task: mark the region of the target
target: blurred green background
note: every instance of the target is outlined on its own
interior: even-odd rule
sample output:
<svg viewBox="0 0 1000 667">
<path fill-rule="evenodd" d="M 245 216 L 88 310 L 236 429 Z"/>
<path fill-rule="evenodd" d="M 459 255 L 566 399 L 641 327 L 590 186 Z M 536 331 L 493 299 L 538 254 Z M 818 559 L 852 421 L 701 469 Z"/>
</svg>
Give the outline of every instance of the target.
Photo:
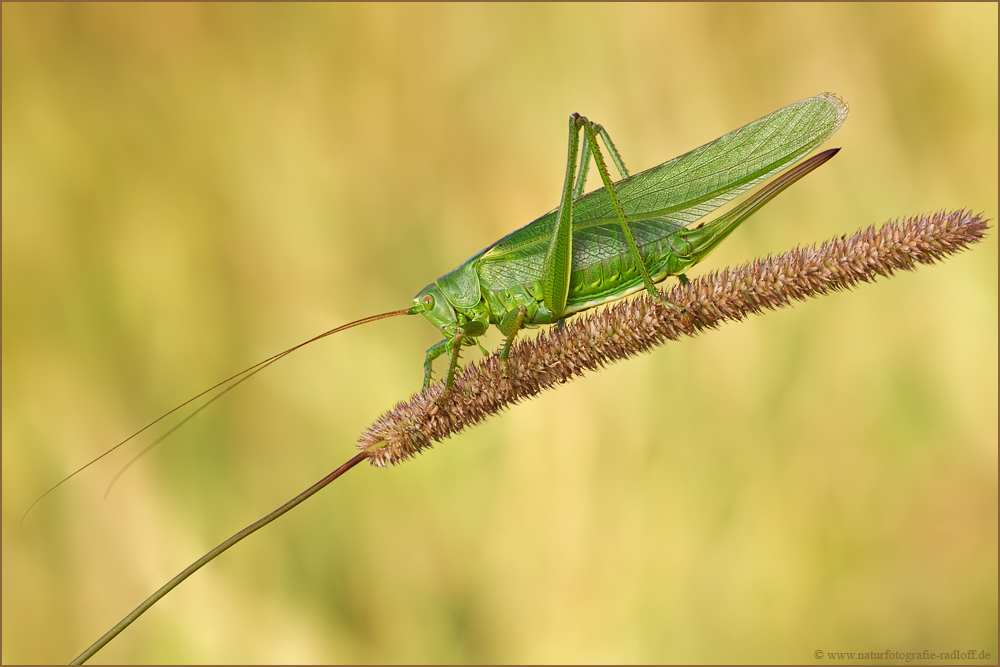
<svg viewBox="0 0 1000 667">
<path fill-rule="evenodd" d="M 439 337 L 422 318 L 399 318 L 353 330 L 299 352 L 234 392 L 130 470 L 102 503 L 108 479 L 147 439 L 92 467 L 45 500 L 19 529 L 20 514 L 48 486 L 175 404 L 247 365 L 344 321 L 405 306 L 420 288 L 476 251 L 555 206 L 562 183 L 568 114 L 577 110 L 606 125 L 633 170 L 646 169 L 801 98 L 832 90 L 851 103 L 851 117 L 829 145 L 845 149 L 834 161 L 787 192 L 732 236 L 695 274 L 912 214 L 966 206 L 997 220 L 997 5 L 82 5 L 2 5 L 3 141 L 3 662 L 68 661 L 191 560 L 347 460 L 360 430 L 420 386 L 423 351 Z M 96 657 L 111 662 L 811 662 L 815 651 L 986 650 L 997 656 L 997 241 L 994 227 L 983 244 L 944 263 L 676 343 L 543 395 L 388 471 L 361 468 L 191 578 Z"/>
</svg>

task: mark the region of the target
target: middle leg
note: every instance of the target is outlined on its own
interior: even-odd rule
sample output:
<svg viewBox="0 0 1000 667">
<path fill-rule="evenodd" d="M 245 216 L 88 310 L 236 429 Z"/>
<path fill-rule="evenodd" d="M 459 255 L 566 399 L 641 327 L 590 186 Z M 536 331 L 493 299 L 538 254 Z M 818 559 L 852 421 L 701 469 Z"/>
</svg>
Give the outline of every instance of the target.
<svg viewBox="0 0 1000 667">
<path fill-rule="evenodd" d="M 527 313 L 527 308 L 522 305 L 511 311 L 505 315 L 499 326 L 500 330 L 507 335 L 505 343 L 500 354 L 500 359 L 502 371 L 502 378 L 509 378 L 509 363 L 508 359 L 511 347 L 518 332 L 522 326 Z"/>
</svg>

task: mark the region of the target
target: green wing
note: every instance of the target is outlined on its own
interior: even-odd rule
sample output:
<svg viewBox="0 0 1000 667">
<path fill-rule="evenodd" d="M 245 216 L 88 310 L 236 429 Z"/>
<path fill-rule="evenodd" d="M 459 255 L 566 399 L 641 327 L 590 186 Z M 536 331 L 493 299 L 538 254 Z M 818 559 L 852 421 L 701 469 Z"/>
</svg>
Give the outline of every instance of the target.
<svg viewBox="0 0 1000 667">
<path fill-rule="evenodd" d="M 615 188 L 638 242 L 641 228 L 651 237 L 691 224 L 773 175 L 798 161 L 825 141 L 840 127 L 847 114 L 847 105 L 833 93 L 825 93 L 787 106 L 674 159 L 618 182 Z M 543 258 L 554 226 L 557 211 L 553 210 L 502 239 L 484 251 L 480 258 L 479 273 L 485 285 L 495 289 L 527 284 L 541 279 Z M 620 230 L 610 199 L 603 187 L 575 200 L 573 214 L 573 271 L 609 262 L 619 263 L 624 248 L 619 246 Z"/>
<path fill-rule="evenodd" d="M 755 121 L 672 160 L 626 179 L 617 186 L 617 193 L 629 218 L 664 217 L 686 225 L 706 215 L 772 175 L 798 161 L 827 140 L 841 125 L 847 114 L 847 105 L 831 92 L 797 102 Z M 574 208 L 574 222 L 615 216 L 606 191 L 598 190 L 578 201 Z"/>
</svg>

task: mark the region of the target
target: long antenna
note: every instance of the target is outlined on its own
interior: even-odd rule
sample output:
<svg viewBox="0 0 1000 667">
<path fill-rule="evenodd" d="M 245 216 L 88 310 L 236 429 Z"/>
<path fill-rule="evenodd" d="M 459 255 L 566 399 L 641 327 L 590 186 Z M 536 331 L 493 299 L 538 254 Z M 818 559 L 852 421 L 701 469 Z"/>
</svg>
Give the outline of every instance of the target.
<svg viewBox="0 0 1000 667">
<path fill-rule="evenodd" d="M 394 316 L 416 314 L 423 312 L 419 306 L 412 307 L 371 316 L 357 320 L 325 332 L 263 360 L 216 384 L 184 402 L 151 422 L 114 446 L 68 475 L 39 496 L 27 509 L 21 519 L 21 524 L 35 505 L 57 488 L 81 472 L 170 415 L 200 398 L 232 381 L 237 380 L 200 406 L 193 412 L 145 448 L 122 468 L 111 481 L 105 493 L 105 499 L 115 482 L 135 461 L 172 434 L 196 415 L 234 388 L 271 364 L 306 345 L 347 329 Z"/>
</svg>

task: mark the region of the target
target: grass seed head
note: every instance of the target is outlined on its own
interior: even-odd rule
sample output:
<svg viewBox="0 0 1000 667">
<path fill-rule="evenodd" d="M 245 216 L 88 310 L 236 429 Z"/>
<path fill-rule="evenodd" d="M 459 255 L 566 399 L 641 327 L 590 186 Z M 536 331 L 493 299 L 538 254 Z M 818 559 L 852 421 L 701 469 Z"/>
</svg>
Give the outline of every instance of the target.
<svg viewBox="0 0 1000 667">
<path fill-rule="evenodd" d="M 377 466 L 399 463 L 444 439 L 516 403 L 587 372 L 645 352 L 662 343 L 718 327 L 722 322 L 743 320 L 747 315 L 787 306 L 793 302 L 852 287 L 901 270 L 914 270 L 918 264 L 931 264 L 982 239 L 988 224 L 982 215 L 960 210 L 893 221 L 816 245 L 770 256 L 706 275 L 674 288 L 665 295 L 676 310 L 644 295 L 568 320 L 562 328 L 551 327 L 546 334 L 514 344 L 510 354 L 510 378 L 503 379 L 498 352 L 456 374 L 452 394 L 441 406 L 434 403 L 445 387 L 442 381 L 385 413 L 360 436 L 358 448 L 369 454 L 370 463 Z"/>
</svg>

